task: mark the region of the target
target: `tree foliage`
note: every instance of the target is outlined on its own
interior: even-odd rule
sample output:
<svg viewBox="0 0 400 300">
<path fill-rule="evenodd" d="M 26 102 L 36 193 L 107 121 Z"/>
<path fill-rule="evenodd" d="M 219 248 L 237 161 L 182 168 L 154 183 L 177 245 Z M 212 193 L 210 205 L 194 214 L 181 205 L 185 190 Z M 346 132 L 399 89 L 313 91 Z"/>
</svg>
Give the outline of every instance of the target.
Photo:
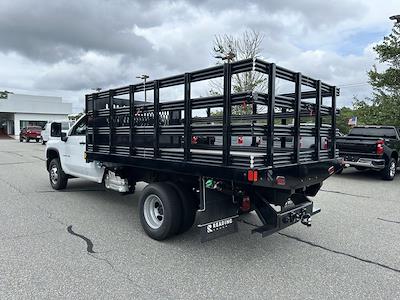
<svg viewBox="0 0 400 300">
<path fill-rule="evenodd" d="M 357 112 L 359 119 L 364 120 L 368 120 L 368 124 L 383 125 L 389 125 L 400 126 L 400 24 L 398 21 L 393 27 L 392 32 L 387 36 L 385 36 L 383 42 L 373 47 L 377 54 L 377 58 L 378 62 L 383 64 L 388 67 L 380 72 L 375 64 L 368 73 L 369 81 L 373 88 L 373 96 L 364 100 L 360 100 L 356 99 L 354 103 L 354 108 Z"/>
</svg>

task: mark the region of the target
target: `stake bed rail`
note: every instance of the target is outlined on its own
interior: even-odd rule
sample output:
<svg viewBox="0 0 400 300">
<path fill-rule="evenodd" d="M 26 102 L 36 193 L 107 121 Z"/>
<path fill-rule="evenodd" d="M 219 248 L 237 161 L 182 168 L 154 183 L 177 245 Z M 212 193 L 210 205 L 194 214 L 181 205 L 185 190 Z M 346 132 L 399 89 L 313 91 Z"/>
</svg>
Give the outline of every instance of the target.
<svg viewBox="0 0 400 300">
<path fill-rule="evenodd" d="M 129 165 L 139 168 L 178 173 L 193 176 L 207 176 L 230 180 L 247 181 L 247 170 L 257 170 L 264 181 L 257 183 L 266 186 L 275 185 L 267 180 L 269 172 L 285 173 L 290 179 L 288 188 L 299 187 L 299 174 L 304 173 L 304 165 L 310 171 L 323 172 L 325 177 L 329 176 L 326 171 L 337 160 L 336 141 L 336 98 L 340 91 L 335 87 L 317 80 L 258 59 L 248 59 L 192 72 L 110 90 L 86 95 L 86 111 L 88 122 L 86 151 L 88 161 L 97 161 Z M 268 89 L 262 92 L 250 91 L 236 93 L 232 91 L 232 80 L 243 73 L 250 74 L 254 72 L 263 73 L 268 82 Z M 192 83 L 217 78 L 221 78 L 223 83 L 223 94 L 205 97 L 192 97 Z M 182 86 L 182 95 L 179 100 L 165 101 L 160 93 L 164 87 Z M 148 101 L 137 101 L 137 94 L 146 90 L 152 92 L 152 98 Z M 287 92 L 278 94 L 276 84 L 279 79 L 279 85 L 284 84 Z M 313 140 L 312 147 L 303 148 L 302 142 L 305 138 Z M 241 106 L 249 112 L 245 114 L 235 114 L 233 109 Z M 243 137 L 252 143 L 238 143 Z M 303 186 L 313 184 L 311 179 Z M 311 126 L 301 121 L 313 122 Z M 194 113 L 200 110 L 204 110 L 203 114 Z M 324 179 L 314 179 L 318 183 Z M 211 109 L 215 109 L 216 113 L 211 113 Z"/>
</svg>

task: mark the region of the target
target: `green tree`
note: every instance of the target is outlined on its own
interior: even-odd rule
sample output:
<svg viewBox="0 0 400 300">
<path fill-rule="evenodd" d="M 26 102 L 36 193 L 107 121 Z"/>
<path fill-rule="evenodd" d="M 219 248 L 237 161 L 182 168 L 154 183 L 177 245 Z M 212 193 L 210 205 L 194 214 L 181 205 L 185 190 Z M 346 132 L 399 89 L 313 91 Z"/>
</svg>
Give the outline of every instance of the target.
<svg viewBox="0 0 400 300">
<path fill-rule="evenodd" d="M 366 123 L 380 125 L 389 125 L 400 126 L 400 22 L 396 21 L 390 34 L 384 37 L 383 42 L 373 47 L 377 54 L 377 59 L 379 63 L 385 64 L 387 68 L 380 72 L 375 64 L 368 73 L 369 81 L 373 88 L 373 93 L 372 97 L 365 100 L 355 100 L 354 107 L 357 111 L 361 120 L 368 120 Z"/>
</svg>

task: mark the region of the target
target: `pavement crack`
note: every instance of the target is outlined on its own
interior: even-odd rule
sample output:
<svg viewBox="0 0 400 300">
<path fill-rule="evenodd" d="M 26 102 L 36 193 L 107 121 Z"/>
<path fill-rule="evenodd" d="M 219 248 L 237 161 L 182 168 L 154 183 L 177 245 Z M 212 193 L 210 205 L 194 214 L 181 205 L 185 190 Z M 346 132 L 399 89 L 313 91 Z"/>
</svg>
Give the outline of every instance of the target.
<svg viewBox="0 0 400 300">
<path fill-rule="evenodd" d="M 293 239 L 299 242 L 304 243 L 317 248 L 333 253 L 340 255 L 341 255 L 352 258 L 365 263 L 370 264 L 381 267 L 382 268 L 393 271 L 397 273 L 400 273 L 400 269 L 398 269 L 367 259 L 361 258 L 357 256 L 351 254 L 336 250 L 327 248 L 327 247 L 313 243 L 314 242 L 307 241 L 297 237 L 289 235 L 284 233 L 278 232 L 278 234 L 284 236 L 288 238 Z"/>
<path fill-rule="evenodd" d="M 389 220 L 387 219 L 380 218 L 378 217 L 377 219 L 382 221 L 391 223 L 400 224 L 400 221 Z"/>
<path fill-rule="evenodd" d="M 104 261 L 105 262 L 109 265 L 113 272 L 117 273 L 124 276 L 126 279 L 132 283 L 135 283 L 128 273 L 122 272 L 124 271 L 119 270 L 106 258 L 99 257 L 95 255 L 92 254 L 96 252 L 93 252 L 89 253 L 88 251 L 88 255 L 89 255 L 94 258 L 98 260 Z"/>
<path fill-rule="evenodd" d="M 151 291 L 148 289 L 142 286 L 133 280 L 129 274 L 123 271 L 116 268 L 112 262 L 108 259 L 104 257 L 100 257 L 94 254 L 88 252 L 87 254 L 97 260 L 105 262 L 111 269 L 115 274 L 117 274 L 121 275 L 143 293 L 143 294 L 151 296 L 151 298 L 171 298 L 172 300 L 172 297 L 166 295 L 166 291 L 155 290 Z"/>
<path fill-rule="evenodd" d="M 67 231 L 71 234 L 76 236 L 82 239 L 86 242 L 87 246 L 87 252 L 90 253 L 96 253 L 93 249 L 93 245 L 92 241 L 88 238 L 80 234 L 76 233 L 72 230 L 72 225 L 70 225 L 67 227 Z"/>
<path fill-rule="evenodd" d="M 57 231 L 55 230 L 48 230 L 46 231 L 45 231 L 34 233 L 25 234 L 17 235 L 10 237 L 1 238 L 0 241 L 15 240 L 22 239 L 26 238 L 35 237 L 48 234 Z"/>
<path fill-rule="evenodd" d="M 0 165 L 12 165 L 27 164 L 31 164 L 35 162 L 8 162 L 6 163 L 0 163 Z"/>
<path fill-rule="evenodd" d="M 67 224 L 58 218 L 54 217 L 52 213 L 46 209 L 39 206 L 37 206 L 38 209 L 45 212 L 46 213 L 46 217 L 49 219 L 54 221 L 64 226 L 67 226 Z"/>
<path fill-rule="evenodd" d="M 352 194 L 339 191 L 337 191 L 321 189 L 319 190 L 325 192 L 330 193 L 334 193 L 343 195 L 356 197 L 361 198 L 370 198 L 372 197 L 361 195 Z"/>
</svg>

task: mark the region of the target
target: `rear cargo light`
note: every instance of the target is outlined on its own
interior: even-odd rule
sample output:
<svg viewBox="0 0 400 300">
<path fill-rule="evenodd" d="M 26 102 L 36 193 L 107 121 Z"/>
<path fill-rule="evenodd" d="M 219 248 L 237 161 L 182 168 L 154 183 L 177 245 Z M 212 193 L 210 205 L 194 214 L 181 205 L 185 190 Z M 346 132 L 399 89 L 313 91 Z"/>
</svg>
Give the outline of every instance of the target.
<svg viewBox="0 0 400 300">
<path fill-rule="evenodd" d="M 242 202 L 240 208 L 241 211 L 245 212 L 249 211 L 251 207 L 250 198 L 249 196 L 243 196 Z"/>
<path fill-rule="evenodd" d="M 384 140 L 378 140 L 376 144 L 376 154 L 379 155 L 383 155 L 384 153 L 384 149 L 383 144 L 384 146 Z"/>
<path fill-rule="evenodd" d="M 275 181 L 277 185 L 286 185 L 286 180 L 284 176 L 277 176 Z"/>
<path fill-rule="evenodd" d="M 238 144 L 243 144 L 244 140 L 243 141 L 243 136 L 238 136 L 237 141 Z"/>
<path fill-rule="evenodd" d="M 258 170 L 253 170 L 249 169 L 247 173 L 247 178 L 249 182 L 254 182 L 258 181 Z"/>
</svg>

